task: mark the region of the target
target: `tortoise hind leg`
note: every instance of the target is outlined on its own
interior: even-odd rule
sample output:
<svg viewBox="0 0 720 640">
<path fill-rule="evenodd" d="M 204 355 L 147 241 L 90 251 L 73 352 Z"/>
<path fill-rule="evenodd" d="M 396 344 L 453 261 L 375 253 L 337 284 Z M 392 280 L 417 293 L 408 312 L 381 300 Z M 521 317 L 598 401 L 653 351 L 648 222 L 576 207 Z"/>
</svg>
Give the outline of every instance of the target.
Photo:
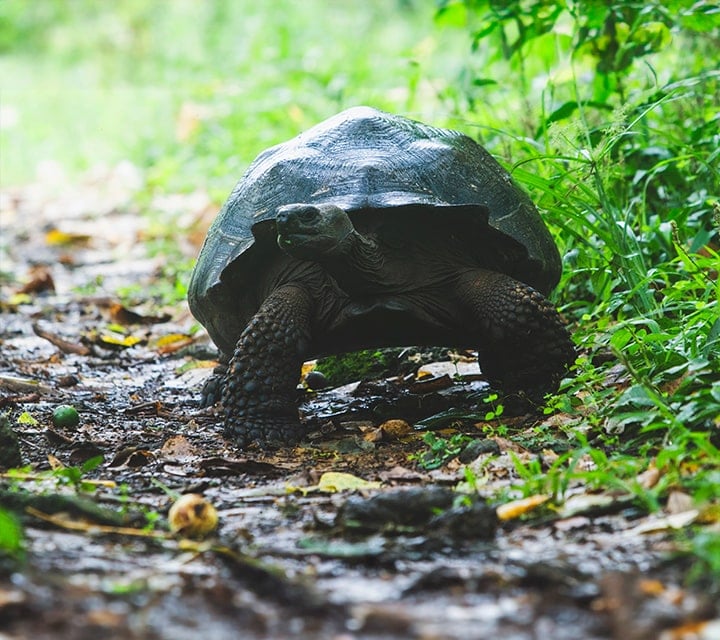
<svg viewBox="0 0 720 640">
<path fill-rule="evenodd" d="M 256 443 L 264 448 L 293 445 L 303 437 L 304 429 L 298 419 L 295 397 L 304 353 L 309 346 L 312 299 L 304 288 L 292 285 L 286 285 L 275 290 L 265 301 L 240 336 L 224 380 L 222 398 L 225 415 L 225 433 L 236 440 L 241 447 Z"/>
<path fill-rule="evenodd" d="M 458 284 L 458 295 L 471 311 L 477 324 L 479 361 L 482 370 L 489 380 L 507 393 L 522 391 L 531 401 L 540 402 L 545 394 L 556 391 L 561 379 L 577 355 L 565 325 L 554 306 L 535 289 L 502 273 L 479 270 L 462 276 Z"/>
</svg>

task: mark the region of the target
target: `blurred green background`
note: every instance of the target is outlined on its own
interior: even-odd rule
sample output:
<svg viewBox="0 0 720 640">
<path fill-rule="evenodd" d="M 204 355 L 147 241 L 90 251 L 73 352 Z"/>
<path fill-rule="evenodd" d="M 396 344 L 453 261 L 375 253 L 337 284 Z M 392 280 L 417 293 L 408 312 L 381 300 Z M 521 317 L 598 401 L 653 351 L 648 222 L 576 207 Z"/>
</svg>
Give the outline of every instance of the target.
<svg viewBox="0 0 720 640">
<path fill-rule="evenodd" d="M 148 179 L 163 188 L 183 190 L 214 183 L 216 177 L 228 189 L 258 152 L 350 105 L 366 103 L 432 120 L 442 119 L 442 107 L 436 95 L 459 68 L 469 44 L 463 34 L 436 27 L 433 18 L 436 9 L 432 2 L 389 0 L 294 0 L 3 0 L 0 4 L 0 75 L 2 79 L 2 119 L 0 168 L 4 185 L 33 180 L 39 162 L 56 161 L 73 174 L 96 164 L 128 159 L 149 171 Z"/>
</svg>

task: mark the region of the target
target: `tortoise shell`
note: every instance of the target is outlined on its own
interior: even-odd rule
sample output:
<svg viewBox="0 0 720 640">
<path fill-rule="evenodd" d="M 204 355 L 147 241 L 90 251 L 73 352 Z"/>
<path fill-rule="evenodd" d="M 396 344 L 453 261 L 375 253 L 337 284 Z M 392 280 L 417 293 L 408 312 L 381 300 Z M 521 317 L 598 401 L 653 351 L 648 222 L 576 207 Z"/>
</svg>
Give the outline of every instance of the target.
<svg viewBox="0 0 720 640">
<path fill-rule="evenodd" d="M 425 215 L 440 216 L 461 208 L 480 219 L 481 224 L 468 225 L 469 234 L 496 233 L 523 250 L 510 252 L 512 259 L 498 269 L 546 294 L 557 284 L 562 270 L 557 246 L 529 197 L 513 182 L 508 172 L 484 149 L 469 137 L 456 131 L 437 128 L 368 107 L 354 107 L 336 115 L 288 141 L 265 150 L 251 164 L 210 227 L 189 285 L 189 304 L 193 315 L 205 325 L 214 341 L 224 350 L 230 341 L 225 336 L 236 334 L 256 311 L 262 299 L 238 295 L 238 285 L 251 288 L 262 285 L 264 269 L 283 256 L 275 241 L 275 217 L 280 206 L 296 203 L 337 205 L 353 216 L 392 215 L 393 209 L 406 211 L 409 206 L 417 205 L 419 225 Z M 231 321 L 238 329 L 222 326 Z"/>
</svg>

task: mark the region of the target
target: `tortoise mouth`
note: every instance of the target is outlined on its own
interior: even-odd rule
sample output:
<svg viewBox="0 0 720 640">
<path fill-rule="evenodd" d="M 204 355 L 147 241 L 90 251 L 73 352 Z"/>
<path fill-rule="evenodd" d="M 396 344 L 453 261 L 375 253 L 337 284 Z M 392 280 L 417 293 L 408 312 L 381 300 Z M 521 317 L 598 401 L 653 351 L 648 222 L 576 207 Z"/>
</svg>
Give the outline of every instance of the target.
<svg viewBox="0 0 720 640">
<path fill-rule="evenodd" d="M 341 251 L 347 238 L 353 231 L 352 223 L 344 210 L 332 205 L 319 205 L 295 204 L 281 207 L 277 212 L 276 221 L 277 243 L 280 248 L 293 256 L 305 259 L 320 259 Z"/>
<path fill-rule="evenodd" d="M 278 232 L 277 238 L 277 244 L 281 250 L 299 259 L 312 260 L 320 260 L 336 253 L 340 250 L 340 244 L 335 236 L 329 235 L 318 229 L 309 229 L 311 230 L 295 231 L 297 230 Z"/>
<path fill-rule="evenodd" d="M 297 245 L 302 245 L 317 239 L 319 234 L 316 230 L 311 230 L 307 232 L 300 232 L 292 230 L 292 231 L 279 232 L 277 236 L 277 242 L 280 247 L 289 247 Z"/>
</svg>

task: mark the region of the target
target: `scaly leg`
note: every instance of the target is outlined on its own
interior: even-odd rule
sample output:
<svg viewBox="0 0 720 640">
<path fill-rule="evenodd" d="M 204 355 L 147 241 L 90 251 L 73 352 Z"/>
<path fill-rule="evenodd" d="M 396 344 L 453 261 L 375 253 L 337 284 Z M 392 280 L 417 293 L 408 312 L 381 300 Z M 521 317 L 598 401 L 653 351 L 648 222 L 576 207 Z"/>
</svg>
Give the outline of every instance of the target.
<svg viewBox="0 0 720 640">
<path fill-rule="evenodd" d="M 240 336 L 224 380 L 222 398 L 225 415 L 226 434 L 236 440 L 242 448 L 254 442 L 264 448 L 293 445 L 303 437 L 305 430 L 299 421 L 295 402 L 296 390 L 303 358 L 310 344 L 310 321 L 313 302 L 308 292 L 300 286 L 286 285 L 275 290 L 265 301 Z"/>
<path fill-rule="evenodd" d="M 554 306 L 541 294 L 531 287 L 504 274 L 489 271 L 479 270 L 463 275 L 458 284 L 458 295 L 471 311 L 477 323 L 479 344 L 478 349 L 481 369 L 491 382 L 507 393 L 522 391 L 532 402 L 540 402 L 546 393 L 556 391 L 560 380 L 577 355 L 565 325 Z"/>
</svg>

